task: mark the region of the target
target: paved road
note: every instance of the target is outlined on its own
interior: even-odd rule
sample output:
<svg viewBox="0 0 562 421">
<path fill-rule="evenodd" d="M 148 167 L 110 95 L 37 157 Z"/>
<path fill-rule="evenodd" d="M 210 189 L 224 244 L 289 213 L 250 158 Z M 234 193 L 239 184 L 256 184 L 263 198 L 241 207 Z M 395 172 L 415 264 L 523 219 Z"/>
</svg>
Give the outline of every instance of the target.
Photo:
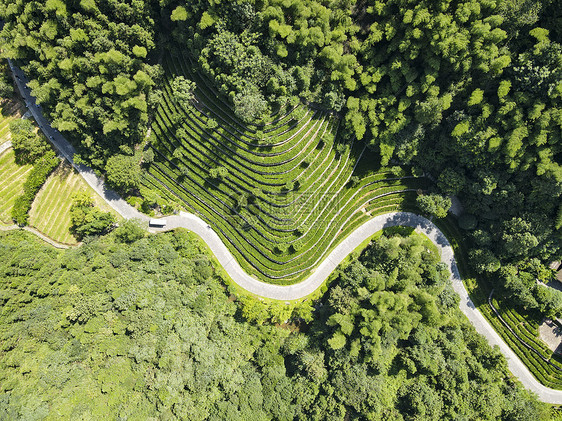
<svg viewBox="0 0 562 421">
<path fill-rule="evenodd" d="M 542 401 L 555 404 L 562 404 L 562 392 L 545 387 L 538 382 L 510 348 L 506 345 L 493 328 L 476 308 L 469 297 L 462 281 L 455 261 L 452 247 L 442 232 L 430 221 L 414 213 L 398 212 L 376 216 L 356 229 L 330 253 L 308 278 L 297 284 L 288 286 L 280 286 L 264 283 L 249 275 L 244 271 L 218 236 L 203 220 L 192 214 L 182 212 L 167 218 L 166 230 L 182 227 L 189 229 L 201 237 L 206 243 L 235 283 L 246 290 L 263 297 L 286 301 L 305 297 L 315 291 L 326 279 L 342 260 L 365 240 L 381 229 L 393 226 L 409 226 L 426 235 L 440 250 L 442 260 L 450 269 L 453 287 L 460 297 L 460 308 L 480 334 L 484 335 L 492 346 L 497 345 L 507 359 L 510 370 L 528 389 L 537 394 Z M 127 219 L 135 218 L 148 222 L 149 218 L 139 212 L 128 204 L 113 191 L 105 187 L 103 181 L 87 166 L 75 164 L 73 159 L 74 149 L 61 134 L 51 128 L 25 86 L 26 80 L 22 72 L 9 61 L 19 89 L 29 109 L 45 134 L 59 151 L 82 175 L 88 184 L 120 214 Z"/>
<path fill-rule="evenodd" d="M 24 100 L 26 107 L 31 113 L 42 131 L 55 147 L 61 156 L 67 159 L 81 174 L 87 183 L 107 201 L 109 205 L 126 219 L 137 218 L 147 222 L 149 218 L 145 215 L 140 213 L 130 206 L 115 192 L 105 186 L 103 181 L 87 166 L 75 163 L 73 157 L 75 153 L 75 149 L 56 129 L 52 128 L 50 124 L 44 117 L 40 106 L 36 104 L 35 99 L 30 93 L 30 89 L 26 86 L 27 80 L 23 72 L 13 64 L 11 60 L 8 61 L 20 93 Z"/>
</svg>

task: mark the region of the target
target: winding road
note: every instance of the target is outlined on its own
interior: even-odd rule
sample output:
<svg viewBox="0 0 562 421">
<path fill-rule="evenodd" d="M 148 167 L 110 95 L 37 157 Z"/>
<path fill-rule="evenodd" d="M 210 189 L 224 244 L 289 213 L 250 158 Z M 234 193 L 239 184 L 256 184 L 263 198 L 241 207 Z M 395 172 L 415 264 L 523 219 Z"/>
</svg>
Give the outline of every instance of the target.
<svg viewBox="0 0 562 421">
<path fill-rule="evenodd" d="M 294 300 L 306 297 L 320 287 L 340 262 L 364 241 L 383 228 L 395 226 L 408 226 L 425 235 L 437 246 L 441 254 L 441 259 L 450 270 L 453 288 L 460 295 L 460 308 L 478 332 L 484 336 L 492 346 L 497 345 L 506 358 L 511 371 L 527 389 L 537 394 L 541 401 L 553 404 L 562 404 L 562 391 L 548 388 L 539 383 L 521 361 L 476 308 L 469 296 L 460 276 L 454 257 L 453 249 L 445 236 L 432 222 L 421 216 L 406 212 L 395 212 L 374 217 L 356 229 L 329 254 L 308 278 L 297 284 L 286 286 L 281 286 L 264 283 L 246 273 L 237 262 L 220 238 L 202 219 L 190 213 L 180 212 L 179 215 L 167 217 L 165 229 L 152 229 L 153 232 L 175 229 L 180 227 L 185 228 L 199 235 L 206 243 L 235 283 L 244 289 L 259 296 L 283 301 Z M 19 90 L 28 108 L 43 132 L 63 157 L 67 159 L 81 174 L 89 185 L 117 212 L 125 219 L 136 218 L 148 224 L 149 217 L 139 212 L 131 206 L 116 193 L 105 186 L 103 181 L 89 167 L 75 163 L 73 157 L 75 150 L 61 134 L 50 126 L 49 122 L 43 117 L 40 106 L 36 105 L 35 101 L 26 85 L 27 81 L 23 72 L 8 60 Z"/>
</svg>

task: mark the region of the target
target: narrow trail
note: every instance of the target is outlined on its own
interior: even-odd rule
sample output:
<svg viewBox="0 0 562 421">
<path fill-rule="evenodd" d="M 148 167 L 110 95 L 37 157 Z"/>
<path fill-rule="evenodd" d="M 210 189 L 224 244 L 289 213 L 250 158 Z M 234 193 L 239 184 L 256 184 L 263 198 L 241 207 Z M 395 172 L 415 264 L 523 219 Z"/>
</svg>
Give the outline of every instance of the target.
<svg viewBox="0 0 562 421">
<path fill-rule="evenodd" d="M 0 155 L 5 151 L 13 146 L 11 141 L 7 141 L 1 144 L 0 145 Z"/>
<path fill-rule="evenodd" d="M 445 236 L 433 223 L 422 216 L 407 212 L 396 212 L 376 216 L 357 228 L 324 259 L 309 277 L 297 284 L 286 286 L 267 284 L 247 274 L 238 263 L 217 234 L 200 218 L 190 213 L 180 212 L 181 214 L 167 217 L 166 229 L 153 229 L 152 232 L 160 232 L 182 227 L 194 232 L 204 240 L 234 282 L 244 289 L 259 296 L 283 301 L 294 300 L 306 297 L 320 287 L 330 274 L 344 258 L 363 242 L 381 229 L 394 226 L 408 226 L 425 235 L 436 245 L 440 252 L 442 260 L 450 270 L 452 285 L 460 297 L 460 308 L 478 332 L 484 336 L 492 346 L 497 345 L 506 358 L 511 371 L 527 389 L 537 394 L 541 401 L 553 404 L 562 404 L 562 391 L 551 389 L 539 383 L 516 355 L 502 339 L 477 309 L 470 298 L 460 276 L 451 245 Z M 25 85 L 27 81 L 22 71 L 8 60 L 17 85 L 26 105 L 44 133 L 63 157 L 67 159 L 93 189 L 117 212 L 125 219 L 136 218 L 148 224 L 149 217 L 139 212 L 131 206 L 116 193 L 105 186 L 103 181 L 88 166 L 76 164 L 73 159 L 75 151 L 68 141 L 57 131 L 51 127 Z"/>
<path fill-rule="evenodd" d="M 39 231 L 31 227 L 27 226 L 23 227 L 18 227 L 20 226 L 13 224 L 15 225 L 0 226 L 0 231 L 8 231 L 21 229 L 31 233 L 35 235 L 47 243 L 58 249 L 67 249 L 74 246 L 69 245 L 60 243 L 46 236 Z"/>
</svg>

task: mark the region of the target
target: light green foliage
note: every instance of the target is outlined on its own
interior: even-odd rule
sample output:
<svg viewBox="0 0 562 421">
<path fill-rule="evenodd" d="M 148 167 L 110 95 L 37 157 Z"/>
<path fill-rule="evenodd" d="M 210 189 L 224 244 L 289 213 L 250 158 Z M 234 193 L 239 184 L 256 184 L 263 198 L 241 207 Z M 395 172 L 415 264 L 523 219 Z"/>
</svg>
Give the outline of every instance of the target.
<svg viewBox="0 0 562 421">
<path fill-rule="evenodd" d="M 184 21 L 188 18 L 188 14 L 185 8 L 181 6 L 177 6 L 172 12 L 171 16 L 171 20 L 174 21 Z"/>
<path fill-rule="evenodd" d="M 246 123 L 253 122 L 265 115 L 268 109 L 268 105 L 262 94 L 258 92 L 250 92 L 246 90 L 237 94 L 234 99 L 234 111 L 239 118 Z"/>
<path fill-rule="evenodd" d="M 194 97 L 193 92 L 195 88 L 195 83 L 187 79 L 182 76 L 177 76 L 171 83 L 172 95 L 173 99 L 177 102 L 179 106 L 185 109 L 192 107 L 192 102 Z"/>
<path fill-rule="evenodd" d="M 40 188 L 45 182 L 52 171 L 61 163 L 53 150 L 48 150 L 43 156 L 36 161 L 26 180 L 23 185 L 23 193 L 15 199 L 11 211 L 11 215 L 15 223 L 21 226 L 27 225 L 29 218 L 29 212 L 34 199 Z"/>
<path fill-rule="evenodd" d="M 146 58 L 147 54 L 147 50 L 145 47 L 141 46 L 135 45 L 132 50 L 133 54 L 137 57 L 142 58 Z"/>
<path fill-rule="evenodd" d="M 223 166 L 218 166 L 220 167 L 213 168 L 209 171 L 209 175 L 213 178 L 219 179 L 223 179 L 228 176 L 228 170 L 227 168 Z"/>
<path fill-rule="evenodd" d="M 436 177 L 443 194 L 456 194 L 468 213 L 477 218 L 477 227 L 492 239 L 485 247 L 503 265 L 521 265 L 536 257 L 544 264 L 561 257 L 559 210 L 562 194 L 561 130 L 562 66 L 562 24 L 557 1 L 519 0 L 436 0 L 366 0 L 361 2 L 305 0 L 166 2 L 0 0 L 0 16 L 6 23 L 1 35 L 3 55 L 18 59 L 31 79 L 30 86 L 56 127 L 81 146 L 81 155 L 99 169 L 124 145 L 131 148 L 142 139 L 152 107 L 161 106 L 153 115 L 159 140 L 166 139 L 144 182 L 164 197 L 213 215 L 224 237 L 231 239 L 236 256 L 270 274 L 295 257 L 293 270 L 279 270 L 282 277 L 299 269 L 302 277 L 311 266 L 294 253 L 282 253 L 275 260 L 268 258 L 278 242 L 288 244 L 296 238 L 284 225 L 288 213 L 276 200 L 290 196 L 282 190 L 287 181 L 295 179 L 290 163 L 301 152 L 308 161 L 300 160 L 312 175 L 296 191 L 306 193 L 318 180 L 349 179 L 349 173 L 338 175 L 333 166 L 351 167 L 345 159 L 359 156 L 360 144 L 368 144 L 372 152 L 370 171 L 378 171 L 378 165 L 408 164 Z M 301 101 L 316 109 L 336 111 L 342 116 L 338 139 L 353 145 L 348 152 L 323 155 L 303 140 L 312 138 L 317 116 L 304 116 L 304 105 L 291 112 L 295 120 L 289 123 L 284 114 Z M 152 89 L 161 79 L 162 69 L 148 61 L 157 42 L 166 53 L 163 61 L 172 75 L 189 74 L 198 87 L 198 109 L 182 113 L 169 101 L 171 80 L 161 84 L 162 91 Z M 236 194 L 256 188 L 262 189 L 258 198 L 239 212 L 233 210 Z M 396 200 L 384 206 L 350 201 L 345 210 L 396 210 Z M 506 232 L 504 223 L 522 217 L 532 227 L 524 232 Z M 341 216 L 348 233 L 370 214 Z M 302 249 L 327 251 L 333 243 L 312 241 L 309 234 Z M 218 181 L 207 177 L 210 168 L 226 166 L 229 174 Z M 286 142 L 293 151 L 274 161 L 276 143 Z M 298 222 L 305 233 L 318 228 L 312 221 Z M 187 127 L 181 141 L 173 138 L 178 125 Z M 366 187 L 362 180 L 345 194 L 353 194 Z M 339 235 L 332 231 L 316 237 L 335 239 Z M 218 127 L 203 127 L 209 117 L 218 123 Z"/>
<path fill-rule="evenodd" d="M 79 239 L 89 236 L 105 234 L 111 229 L 116 221 L 114 215 L 109 212 L 103 212 L 95 207 L 94 201 L 88 193 L 83 192 L 79 192 L 74 195 L 73 202 L 70 210 L 71 228 L 71 232 Z"/>
<path fill-rule="evenodd" d="M 0 180 L 2 180 L 0 191 L 0 220 L 4 223 L 11 223 L 12 219 L 11 214 L 12 209 L 15 199 L 23 193 L 23 186 L 32 168 L 31 164 L 21 165 L 17 164 L 13 150 L 7 150 L 0 157 Z"/>
<path fill-rule="evenodd" d="M 416 202 L 422 212 L 439 218 L 445 218 L 451 206 L 451 198 L 436 194 L 428 194 L 426 195 L 422 195 L 417 198 Z"/>
<path fill-rule="evenodd" d="M 247 297 L 243 303 L 231 300 L 201 242 L 185 230 L 139 239 L 129 244 L 114 243 L 111 235 L 90 241 L 78 248 L 62 251 L 49 248 L 26 232 L 0 233 L 0 270 L 8 280 L 0 285 L 3 300 L 0 327 L 3 347 L 0 356 L 0 391 L 3 395 L 0 410 L 14 420 L 26 417 L 68 419 L 241 419 L 363 419 L 368 417 L 405 419 L 434 418 L 498 419 L 503 414 L 524 413 L 530 420 L 549 420 L 549 410 L 507 377 L 506 363 L 497 350 L 492 350 L 460 314 L 455 301 L 447 300 L 450 290 L 447 271 L 437 263 L 440 259 L 421 236 L 381 238 L 339 277 L 305 333 L 271 325 L 257 326 L 239 315 L 256 318 L 274 315 L 274 322 L 283 322 L 290 316 L 284 303 L 265 304 Z M 427 311 L 437 311 L 439 323 L 425 323 Z M 342 331 L 343 345 L 329 341 L 336 331 Z M 481 405 L 483 395 L 491 398 Z"/>
<path fill-rule="evenodd" d="M 472 93 L 469 99 L 468 104 L 470 106 L 472 106 L 477 105 L 481 103 L 484 97 L 484 91 L 481 89 L 475 89 Z"/>
<path fill-rule="evenodd" d="M 11 140 L 16 156 L 17 162 L 21 164 L 28 163 L 33 163 L 47 152 L 50 148 L 50 146 L 42 135 L 36 133 L 34 126 L 30 120 L 22 119 L 19 119 L 9 122 L 9 129 L 11 133 Z"/>
<path fill-rule="evenodd" d="M 141 225 L 141 223 L 137 220 L 131 219 L 133 220 L 127 220 L 120 224 L 120 225 L 114 232 L 115 237 L 119 243 L 132 243 L 145 237 L 147 233 L 145 229 Z"/>
<path fill-rule="evenodd" d="M 108 159 L 105 169 L 107 174 L 107 180 L 110 185 L 119 191 L 126 192 L 132 189 L 138 188 L 140 184 L 140 172 L 139 159 L 135 156 L 119 154 L 113 156 Z"/>
<path fill-rule="evenodd" d="M 360 418 L 361 414 L 368 413 L 375 419 L 383 419 L 392 412 L 393 418 L 408 419 L 440 419 L 462 415 L 468 418 L 501 418 L 501 414 L 511 412 L 515 404 L 502 373 L 506 366 L 498 352 L 484 351 L 485 342 L 460 320 L 457 302 L 448 298 L 451 294 L 447 271 L 438 261 L 438 257 L 428 240 L 418 235 L 403 237 L 389 234 L 371 243 L 359 260 L 344 271 L 330 290 L 326 301 L 313 325 L 313 330 L 317 330 L 325 345 L 319 348 L 327 357 L 325 365 L 328 375 L 327 382 L 335 392 L 328 399 L 345 404 L 348 413 Z M 487 366 L 489 376 L 485 382 L 474 387 L 470 386 L 471 371 Z M 482 389 L 492 396 L 487 405 L 471 405 L 470 402 L 480 402 Z M 537 417 L 548 417 L 547 413 L 535 406 Z M 304 351 L 290 351 L 293 360 L 298 359 Z M 463 351 L 468 344 L 471 352 Z M 466 362 L 478 361 L 475 366 Z"/>
</svg>

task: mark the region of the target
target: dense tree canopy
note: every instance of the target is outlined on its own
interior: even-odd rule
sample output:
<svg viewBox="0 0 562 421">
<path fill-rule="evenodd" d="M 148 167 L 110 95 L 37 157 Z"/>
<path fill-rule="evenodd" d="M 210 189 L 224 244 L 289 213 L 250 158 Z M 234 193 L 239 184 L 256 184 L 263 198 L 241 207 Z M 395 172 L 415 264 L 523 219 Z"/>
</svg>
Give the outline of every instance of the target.
<svg viewBox="0 0 562 421">
<path fill-rule="evenodd" d="M 546 264 L 562 256 L 562 210 L 562 57 L 561 16 L 558 1 L 504 0 L 419 1 L 409 0 L 361 1 L 270 0 L 261 2 L 168 2 L 175 42 L 188 46 L 197 65 L 233 103 L 251 92 L 254 100 L 241 102 L 249 107 L 263 96 L 270 104 L 283 103 L 292 95 L 342 112 L 348 136 L 362 139 L 380 154 L 380 164 L 392 162 L 413 165 L 434 177 L 441 194 L 459 196 L 468 216 L 462 218 L 467 234 L 478 228 L 477 238 L 464 240 L 473 249 L 471 261 L 479 273 L 491 273 L 503 265 L 522 267 L 535 258 Z M 419 203 L 429 213 L 430 198 L 437 196 L 425 195 Z M 239 115 L 246 120 L 253 115 L 240 108 Z M 482 244 L 480 233 L 486 233 L 488 240 Z"/>
<path fill-rule="evenodd" d="M 0 18 L 6 22 L 0 36 L 3 56 L 19 60 L 31 81 L 29 85 L 32 93 L 47 111 L 53 122 L 53 126 L 82 146 L 85 158 L 94 165 L 101 166 L 107 157 L 116 152 L 121 145 L 132 145 L 140 140 L 146 129 L 152 88 L 158 77 L 158 67 L 148 64 L 147 53 L 155 48 L 154 22 L 152 16 L 151 2 L 137 1 L 112 1 L 108 0 L 71 2 L 59 0 L 18 1 L 14 0 L 1 0 L 0 5 Z"/>
<path fill-rule="evenodd" d="M 140 159 L 133 155 L 115 154 L 109 158 L 105 167 L 107 174 L 107 181 L 112 187 L 122 192 L 126 192 L 139 187 L 140 183 L 141 172 L 139 160 Z"/>
<path fill-rule="evenodd" d="M 114 215 L 109 212 L 104 212 L 95 207 L 95 203 L 91 196 L 87 193 L 81 191 L 76 193 L 70 211 L 71 226 L 70 229 L 77 239 L 82 239 L 88 236 L 105 234 L 111 230 L 116 221 Z"/>
<path fill-rule="evenodd" d="M 163 0 L 159 1 L 109 0 L 72 2 L 64 0 L 0 0 L 0 17 L 6 22 L 0 34 L 2 56 L 17 59 L 31 78 L 30 87 L 59 129 L 80 144 L 85 159 L 107 172 L 117 188 L 133 191 L 138 184 L 137 172 L 131 177 L 122 169 L 137 169 L 131 165 L 105 165 L 111 155 L 119 156 L 111 164 L 123 164 L 144 136 L 151 107 L 159 101 L 158 86 L 162 72 L 158 63 L 159 54 L 183 55 L 214 89 L 227 97 L 240 120 L 254 124 L 282 106 L 293 106 L 302 101 L 340 112 L 345 128 L 342 138 L 362 140 L 380 155 L 379 164 L 409 164 L 434 178 L 440 195 L 458 195 L 469 217 L 462 217 L 473 268 L 485 275 L 506 266 L 524 274 L 524 267 L 538 260 L 543 267 L 562 256 L 562 16 L 556 0 L 362 0 L 267 0 L 205 1 Z M 179 79 L 171 82 L 174 100 L 183 107 L 192 107 L 193 82 Z M 511 282 L 500 282 L 510 296 L 519 297 Z M 540 300 L 534 286 L 518 289 Z M 189 169 L 181 166 L 178 171 L 187 178 Z M 210 120 L 207 128 L 215 128 L 217 122 Z M 220 169 L 212 169 L 217 177 L 223 176 Z M 264 132 L 259 129 L 255 136 L 259 141 Z"/>
<path fill-rule="evenodd" d="M 8 419 L 33 418 L 81 419 L 90 418 L 242 419 L 319 419 L 471 419 L 540 420 L 549 418 L 548 409 L 510 380 L 505 361 L 498 350 L 492 350 L 461 315 L 445 269 L 429 242 L 420 236 L 387 236 L 372 244 L 358 261 L 341 273 L 308 328 L 302 332 L 246 322 L 243 316 L 255 300 L 246 300 L 244 305 L 231 299 L 222 285 L 216 267 L 194 236 L 182 230 L 123 243 L 112 235 L 85 242 L 81 247 L 64 251 L 49 248 L 25 232 L 0 234 L 0 304 L 0 417 Z"/>
</svg>

